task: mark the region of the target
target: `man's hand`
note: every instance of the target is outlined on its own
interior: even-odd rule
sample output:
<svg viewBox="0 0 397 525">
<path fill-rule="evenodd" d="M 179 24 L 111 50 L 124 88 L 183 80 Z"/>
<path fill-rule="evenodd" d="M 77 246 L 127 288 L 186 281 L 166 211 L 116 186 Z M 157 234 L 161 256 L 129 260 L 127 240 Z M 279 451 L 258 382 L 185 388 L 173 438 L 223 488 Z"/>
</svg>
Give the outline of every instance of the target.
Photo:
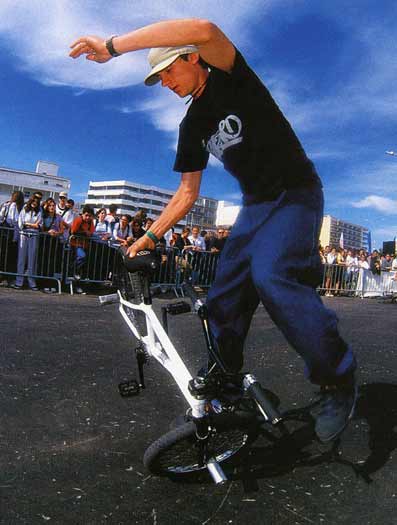
<svg viewBox="0 0 397 525">
<path fill-rule="evenodd" d="M 146 235 L 144 235 L 132 244 L 128 249 L 126 253 L 131 258 L 135 257 L 138 252 L 145 249 L 154 250 L 155 248 L 155 244 L 153 240 L 151 239 Z"/>
<path fill-rule="evenodd" d="M 70 46 L 72 50 L 68 55 L 73 58 L 77 58 L 84 54 L 86 55 L 86 59 L 92 61 L 99 63 L 104 63 L 110 60 L 112 57 L 109 53 L 106 47 L 105 40 L 97 36 L 85 36 L 81 37 L 77 40 Z"/>
</svg>

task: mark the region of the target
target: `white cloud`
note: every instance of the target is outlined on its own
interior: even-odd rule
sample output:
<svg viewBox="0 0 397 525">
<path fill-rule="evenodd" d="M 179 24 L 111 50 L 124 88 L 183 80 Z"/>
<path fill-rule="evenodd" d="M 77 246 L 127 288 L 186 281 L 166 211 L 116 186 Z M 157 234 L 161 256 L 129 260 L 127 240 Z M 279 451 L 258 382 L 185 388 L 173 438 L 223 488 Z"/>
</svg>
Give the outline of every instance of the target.
<svg viewBox="0 0 397 525">
<path fill-rule="evenodd" d="M 397 200 L 395 200 L 388 198 L 375 195 L 369 195 L 362 200 L 352 203 L 352 206 L 356 208 L 372 208 L 382 213 L 389 215 L 393 214 L 397 214 Z"/>
<path fill-rule="evenodd" d="M 249 24 L 245 23 L 260 8 L 262 12 L 273 4 L 279 4 L 281 0 L 273 0 L 264 5 L 260 0 L 251 0 L 242 10 L 239 3 L 231 3 L 225 0 L 202 0 L 198 2 L 191 0 L 156 0 L 149 3 L 145 0 L 115 0 L 110 4 L 102 0 L 88 0 L 84 2 L 76 0 L 0 0 L 0 35 L 5 36 L 4 42 L 15 57 L 15 65 L 29 73 L 37 80 L 47 85 L 64 85 L 78 88 L 105 89 L 128 86 L 141 83 L 148 69 L 146 58 L 146 51 L 133 53 L 102 65 L 87 62 L 82 58 L 75 61 L 68 57 L 69 45 L 81 35 L 96 34 L 104 37 L 116 33 L 124 33 L 131 30 L 162 19 L 190 17 L 207 17 L 220 24 L 231 37 L 239 35 L 240 43 L 247 39 Z"/>
</svg>

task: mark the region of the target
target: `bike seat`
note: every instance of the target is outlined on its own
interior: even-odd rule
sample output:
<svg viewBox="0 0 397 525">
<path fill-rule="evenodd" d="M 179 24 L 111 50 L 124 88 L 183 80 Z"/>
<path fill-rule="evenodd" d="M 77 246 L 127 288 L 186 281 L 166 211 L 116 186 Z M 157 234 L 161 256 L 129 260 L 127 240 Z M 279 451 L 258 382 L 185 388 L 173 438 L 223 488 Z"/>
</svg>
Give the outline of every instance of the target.
<svg viewBox="0 0 397 525">
<path fill-rule="evenodd" d="M 131 258 L 127 255 L 123 254 L 123 262 L 125 267 L 129 273 L 140 272 L 149 273 L 147 274 L 153 273 L 159 269 L 160 263 L 160 258 L 158 254 L 155 250 L 142 250 L 137 253 L 135 257 Z"/>
</svg>

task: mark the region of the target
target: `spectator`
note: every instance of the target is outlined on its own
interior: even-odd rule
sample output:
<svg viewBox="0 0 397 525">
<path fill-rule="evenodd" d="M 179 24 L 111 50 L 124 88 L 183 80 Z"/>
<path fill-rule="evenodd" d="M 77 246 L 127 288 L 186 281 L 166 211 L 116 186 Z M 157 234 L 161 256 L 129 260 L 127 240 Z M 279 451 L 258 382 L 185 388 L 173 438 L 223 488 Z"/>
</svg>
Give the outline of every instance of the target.
<svg viewBox="0 0 397 525">
<path fill-rule="evenodd" d="M 231 230 L 227 228 L 224 229 L 224 234 L 223 234 L 225 239 L 227 239 L 229 237 Z"/>
<path fill-rule="evenodd" d="M 18 221 L 18 225 L 20 233 L 19 244 L 17 267 L 17 275 L 15 283 L 11 286 L 16 289 L 21 289 L 23 285 L 24 281 L 25 268 L 27 263 L 28 284 L 31 290 L 38 291 L 36 282 L 33 276 L 36 272 L 36 264 L 38 237 L 38 232 L 42 222 L 42 214 L 40 210 L 40 201 L 32 197 L 22 209 L 19 215 Z"/>
<path fill-rule="evenodd" d="M 89 247 L 89 239 L 93 234 L 95 229 L 94 222 L 94 211 L 90 206 L 85 205 L 82 210 L 81 216 L 76 217 L 73 221 L 71 228 L 70 244 L 74 252 L 75 260 L 74 259 L 75 269 L 75 280 L 80 282 L 82 271 L 86 262 L 87 256 L 87 251 Z M 83 293 L 83 290 L 78 283 L 75 292 L 78 293 Z"/>
<path fill-rule="evenodd" d="M 344 251 L 341 247 L 336 252 L 336 258 L 334 263 L 338 267 L 334 268 L 335 274 L 335 295 L 339 295 L 340 293 L 339 291 L 344 282 L 345 276 L 345 262 Z"/>
<path fill-rule="evenodd" d="M 95 230 L 93 236 L 98 239 L 104 241 L 108 240 L 111 236 L 112 232 L 111 233 L 111 228 L 109 223 L 106 219 L 107 213 L 105 208 L 100 208 L 96 213 L 96 218 L 94 221 Z"/>
<path fill-rule="evenodd" d="M 358 265 L 360 269 L 368 270 L 370 269 L 370 265 L 365 254 L 366 253 L 361 253 L 360 257 L 359 255 Z"/>
<path fill-rule="evenodd" d="M 193 226 L 192 231 L 191 229 L 191 234 L 189 237 L 190 245 L 190 249 L 193 251 L 205 251 L 206 247 L 204 238 L 199 235 L 200 230 L 198 226 Z"/>
<path fill-rule="evenodd" d="M 116 224 L 120 223 L 120 219 L 117 213 L 117 205 L 115 204 L 110 204 L 110 205 L 108 209 L 109 210 L 107 215 L 104 219 L 109 223 L 112 236 L 114 235 L 114 231 Z"/>
<path fill-rule="evenodd" d="M 392 258 L 390 254 L 386 254 L 381 263 L 381 271 L 391 271 L 392 267 Z"/>
<path fill-rule="evenodd" d="M 53 198 L 48 198 L 43 205 L 41 230 L 46 233 L 52 236 L 58 236 L 62 234 L 64 229 L 64 222 L 59 214 L 56 213 L 56 204 Z"/>
<path fill-rule="evenodd" d="M 17 254 L 19 237 L 18 218 L 24 204 L 24 194 L 20 191 L 14 191 L 11 196 L 10 200 L 4 203 L 0 209 L 0 227 L 5 228 L 0 230 L 0 269 L 9 272 L 16 273 L 17 263 Z M 0 284 L 7 287 L 8 283 L 7 277 L 0 275 Z"/>
<path fill-rule="evenodd" d="M 333 284 L 334 271 L 333 266 L 335 264 L 336 260 L 336 249 L 332 248 L 327 254 L 326 258 L 327 262 L 326 280 L 326 284 L 325 285 L 326 291 L 325 296 L 330 297 L 334 296 L 331 292 L 331 288 Z"/>
<path fill-rule="evenodd" d="M 142 237 L 146 233 L 144 229 L 143 229 L 140 221 L 135 218 L 131 221 L 130 228 L 131 226 L 131 243 L 135 242 L 137 240 Z"/>
<path fill-rule="evenodd" d="M 63 215 L 64 227 L 64 232 L 63 236 L 65 241 L 69 238 L 70 230 L 73 222 L 75 218 L 79 216 L 79 214 L 75 211 L 74 207 L 75 203 L 73 199 L 68 199 L 66 202 L 66 211 Z"/>
<path fill-rule="evenodd" d="M 138 221 L 141 225 L 145 224 L 147 220 L 147 215 L 145 210 L 141 209 L 134 215 L 133 219 Z"/>
<path fill-rule="evenodd" d="M 392 268 L 391 266 L 392 271 L 397 271 L 397 254 L 396 254 L 392 262 Z"/>
<path fill-rule="evenodd" d="M 66 206 L 67 198 L 67 193 L 65 192 L 60 192 L 59 195 L 58 199 L 58 203 L 56 206 L 56 213 L 62 217 L 63 219 L 64 215 L 68 212 L 68 207 Z"/>
<path fill-rule="evenodd" d="M 181 253 L 182 252 L 188 247 L 190 247 L 190 242 L 189 238 L 190 232 L 190 228 L 186 227 L 182 230 L 182 234 L 178 237 L 175 243 L 175 247 L 179 249 Z"/>
<path fill-rule="evenodd" d="M 160 242 L 163 242 L 166 246 L 168 248 L 172 247 L 171 246 L 171 242 L 174 231 L 174 228 L 172 228 L 168 230 L 160 240 Z"/>
<path fill-rule="evenodd" d="M 154 222 L 154 219 L 150 218 L 152 217 L 147 217 L 147 218 L 145 222 L 145 226 L 144 227 L 145 231 L 148 231 Z"/>
<path fill-rule="evenodd" d="M 47 235 L 41 235 L 39 240 L 38 257 L 38 261 L 39 275 L 45 275 L 52 276 L 56 273 L 60 273 L 61 262 L 62 258 L 62 245 L 55 238 L 63 236 L 65 225 L 61 216 L 56 213 L 56 204 L 53 198 L 49 198 L 43 203 L 42 220 L 42 224 L 41 228 L 43 233 L 47 233 Z M 54 281 L 50 279 L 40 282 L 45 293 L 54 293 L 58 290 L 53 286 Z"/>
<path fill-rule="evenodd" d="M 123 214 L 120 219 L 120 222 L 116 222 L 113 231 L 113 238 L 120 246 L 127 247 L 129 242 L 132 240 L 132 234 L 131 229 L 129 224 L 131 219 L 129 215 Z"/>
<path fill-rule="evenodd" d="M 39 206 L 41 213 L 43 210 L 43 205 L 42 201 L 43 197 L 43 193 L 40 191 L 36 191 L 32 196 L 32 198 L 34 198 L 39 201 Z"/>
<path fill-rule="evenodd" d="M 177 239 L 181 236 L 178 233 L 174 232 L 173 231 L 171 242 L 170 240 L 170 245 L 171 247 L 175 247 L 175 245 L 177 241 Z"/>
<path fill-rule="evenodd" d="M 225 233 L 225 229 L 223 228 L 218 228 L 216 236 L 212 241 L 211 248 L 210 246 L 210 251 L 215 252 L 220 252 L 223 250 L 226 240 Z"/>
<path fill-rule="evenodd" d="M 205 235 L 204 237 L 206 249 L 207 252 L 211 251 L 211 246 L 212 246 L 215 235 L 213 231 L 208 231 Z"/>
<path fill-rule="evenodd" d="M 369 265 L 371 270 L 374 275 L 380 275 L 381 269 L 380 256 L 378 251 L 374 249 L 369 259 Z"/>
</svg>

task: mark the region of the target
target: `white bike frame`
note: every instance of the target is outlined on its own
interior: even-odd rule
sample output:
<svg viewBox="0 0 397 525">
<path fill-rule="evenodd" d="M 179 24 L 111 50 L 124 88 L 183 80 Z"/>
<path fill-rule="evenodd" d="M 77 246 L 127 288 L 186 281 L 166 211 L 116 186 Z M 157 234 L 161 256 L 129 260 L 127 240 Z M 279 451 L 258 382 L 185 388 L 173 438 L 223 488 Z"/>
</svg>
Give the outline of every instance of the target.
<svg viewBox="0 0 397 525">
<path fill-rule="evenodd" d="M 135 337 L 142 344 L 147 355 L 157 360 L 171 375 L 174 379 L 192 410 L 192 417 L 199 418 L 204 416 L 206 401 L 195 399 L 190 393 L 188 389 L 189 381 L 193 378 L 184 363 L 156 315 L 151 305 L 147 305 L 143 303 L 135 304 L 125 300 L 118 290 L 119 301 L 120 305 L 119 310 L 125 321 Z M 144 313 L 147 331 L 147 336 L 142 336 L 135 325 L 126 312 L 126 308 Z"/>
</svg>

